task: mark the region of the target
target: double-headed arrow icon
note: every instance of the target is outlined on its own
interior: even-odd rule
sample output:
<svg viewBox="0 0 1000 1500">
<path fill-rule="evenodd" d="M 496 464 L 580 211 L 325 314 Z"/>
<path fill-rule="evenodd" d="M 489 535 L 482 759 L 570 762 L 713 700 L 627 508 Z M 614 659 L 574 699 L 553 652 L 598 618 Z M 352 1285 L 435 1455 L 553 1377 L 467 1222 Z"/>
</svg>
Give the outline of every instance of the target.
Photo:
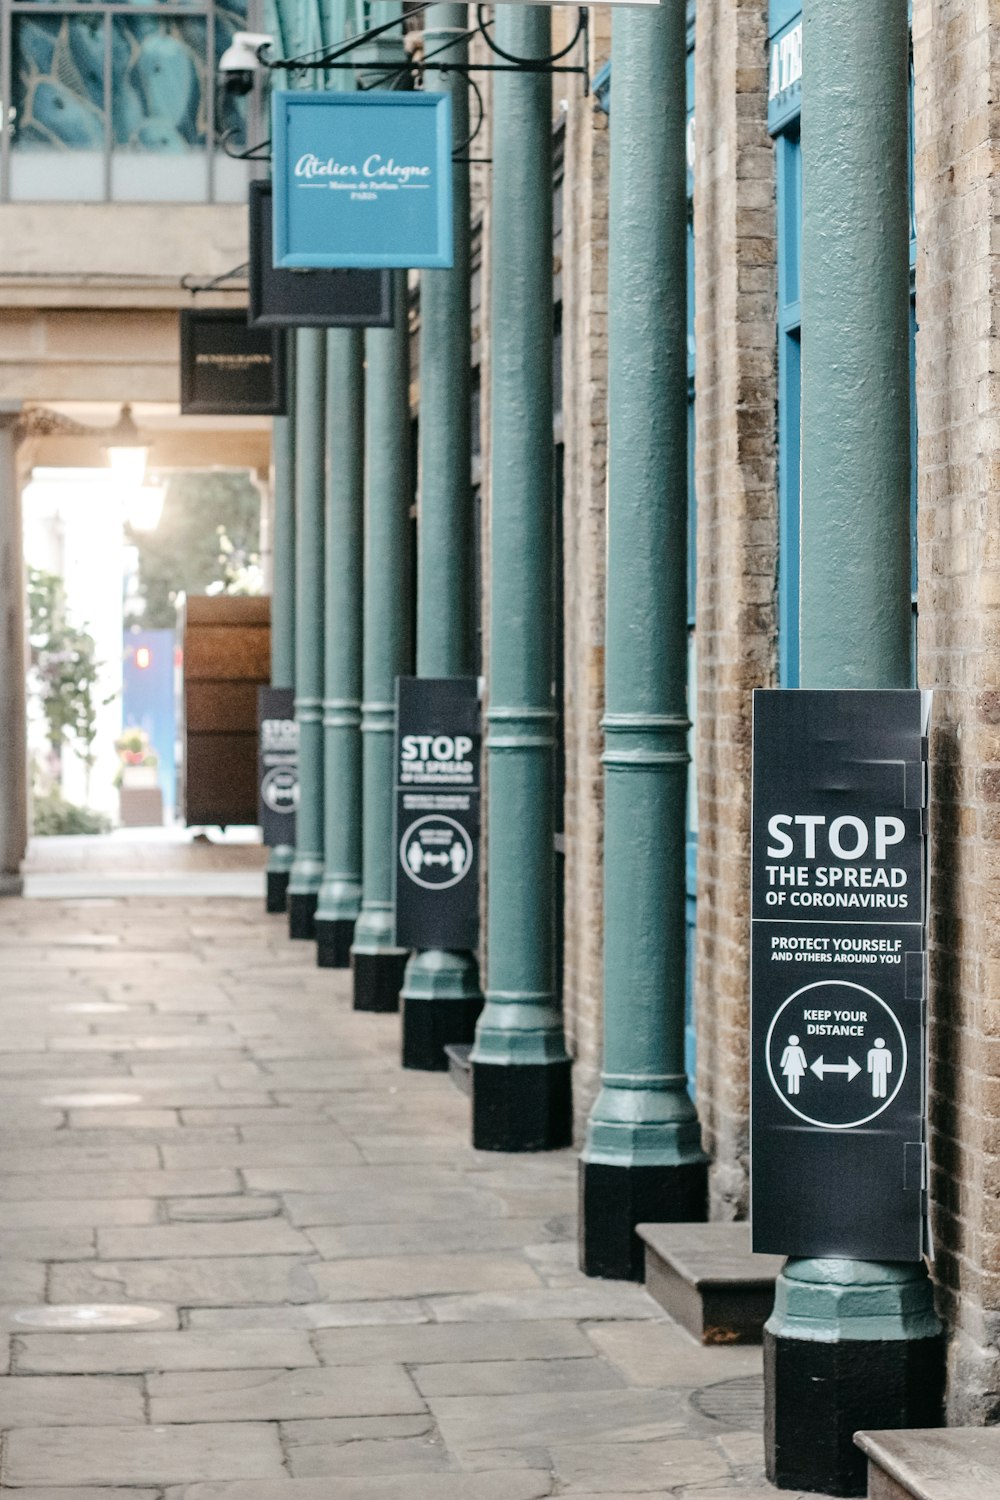
<svg viewBox="0 0 1000 1500">
<path fill-rule="evenodd" d="M 851 1056 L 845 1064 L 825 1064 L 821 1054 L 811 1065 L 811 1069 L 822 1082 L 826 1073 L 839 1073 L 846 1074 L 849 1082 L 862 1071 L 860 1067 Z"/>
</svg>

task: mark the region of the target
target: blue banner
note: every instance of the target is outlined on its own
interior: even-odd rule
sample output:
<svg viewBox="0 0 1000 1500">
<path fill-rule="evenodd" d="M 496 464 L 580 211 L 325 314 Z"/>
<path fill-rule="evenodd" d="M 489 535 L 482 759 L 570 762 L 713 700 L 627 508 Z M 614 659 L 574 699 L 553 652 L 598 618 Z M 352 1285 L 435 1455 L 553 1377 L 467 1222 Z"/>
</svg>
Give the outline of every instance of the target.
<svg viewBox="0 0 1000 1500">
<path fill-rule="evenodd" d="M 356 94 L 278 91 L 272 101 L 273 257 L 275 268 L 449 268 L 453 265 L 452 150 L 451 98 L 446 94 L 370 92 Z"/>
</svg>

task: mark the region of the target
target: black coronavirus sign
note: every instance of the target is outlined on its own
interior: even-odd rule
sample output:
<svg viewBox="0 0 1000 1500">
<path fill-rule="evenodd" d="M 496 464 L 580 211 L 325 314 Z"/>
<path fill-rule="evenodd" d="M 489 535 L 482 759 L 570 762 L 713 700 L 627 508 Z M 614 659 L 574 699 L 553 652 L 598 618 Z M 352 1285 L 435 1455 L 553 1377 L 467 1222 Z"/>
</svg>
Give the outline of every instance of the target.
<svg viewBox="0 0 1000 1500">
<path fill-rule="evenodd" d="M 915 1261 L 925 1250 L 925 982 L 927 774 L 926 741 L 929 696 L 915 691 L 797 691 L 754 693 L 752 876 L 752 1063 L 751 1212 L 754 1250 L 803 1257 Z"/>
<path fill-rule="evenodd" d="M 395 868 L 396 943 L 401 948 L 461 950 L 475 949 L 478 939 L 478 854 L 480 819 L 480 709 L 475 678 L 398 678 L 397 685 Z"/>
<path fill-rule="evenodd" d="M 294 716 L 294 691 L 290 688 L 260 687 L 258 694 L 259 821 L 262 829 L 262 842 L 268 847 L 295 844 L 295 813 L 298 801 L 298 725 Z"/>
</svg>

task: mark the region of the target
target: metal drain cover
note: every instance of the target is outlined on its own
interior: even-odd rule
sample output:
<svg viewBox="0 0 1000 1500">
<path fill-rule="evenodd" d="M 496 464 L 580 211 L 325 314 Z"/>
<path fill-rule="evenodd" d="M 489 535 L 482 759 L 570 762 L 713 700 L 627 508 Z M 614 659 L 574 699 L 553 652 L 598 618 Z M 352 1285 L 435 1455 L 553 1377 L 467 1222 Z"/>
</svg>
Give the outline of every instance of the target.
<svg viewBox="0 0 1000 1500">
<path fill-rule="evenodd" d="M 762 1377 L 756 1375 L 730 1379 L 707 1386 L 693 1392 L 689 1399 L 697 1411 L 706 1417 L 734 1429 L 759 1429 L 763 1423 L 764 1411 L 764 1386 Z"/>
</svg>

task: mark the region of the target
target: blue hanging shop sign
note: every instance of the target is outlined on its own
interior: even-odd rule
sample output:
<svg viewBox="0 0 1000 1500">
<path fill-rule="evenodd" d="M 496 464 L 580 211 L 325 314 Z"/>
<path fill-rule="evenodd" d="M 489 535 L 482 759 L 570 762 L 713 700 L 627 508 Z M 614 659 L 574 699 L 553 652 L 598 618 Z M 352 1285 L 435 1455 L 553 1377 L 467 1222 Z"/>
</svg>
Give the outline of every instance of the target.
<svg viewBox="0 0 1000 1500">
<path fill-rule="evenodd" d="M 451 100 L 449 94 L 373 91 L 358 94 L 277 91 L 272 100 L 273 198 L 273 251 L 275 268 L 449 268 L 453 265 L 452 152 Z"/>
</svg>

